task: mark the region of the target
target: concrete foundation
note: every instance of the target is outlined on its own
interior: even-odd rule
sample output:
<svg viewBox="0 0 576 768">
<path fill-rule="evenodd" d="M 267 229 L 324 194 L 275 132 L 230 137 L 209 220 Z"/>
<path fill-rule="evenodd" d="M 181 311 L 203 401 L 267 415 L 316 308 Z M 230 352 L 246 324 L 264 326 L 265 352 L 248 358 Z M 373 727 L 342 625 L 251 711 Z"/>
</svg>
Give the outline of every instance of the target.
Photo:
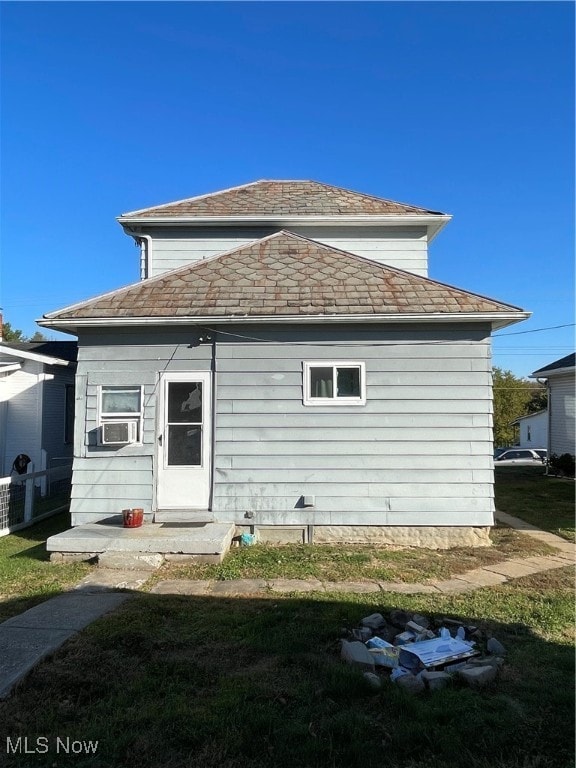
<svg viewBox="0 0 576 768">
<path fill-rule="evenodd" d="M 486 527 L 478 528 L 474 527 L 396 526 L 314 526 L 313 537 L 314 543 L 337 543 L 391 545 L 432 549 L 447 549 L 457 547 L 482 547 L 492 545 L 489 536 L 490 528 Z"/>
<path fill-rule="evenodd" d="M 276 545 L 299 543 L 332 544 L 369 544 L 377 546 L 387 546 L 412 547 L 432 549 L 448 549 L 456 547 L 480 547 L 491 546 L 490 527 L 400 526 L 260 526 L 248 526 L 236 525 L 236 535 L 243 533 L 254 533 L 258 542 Z"/>
</svg>

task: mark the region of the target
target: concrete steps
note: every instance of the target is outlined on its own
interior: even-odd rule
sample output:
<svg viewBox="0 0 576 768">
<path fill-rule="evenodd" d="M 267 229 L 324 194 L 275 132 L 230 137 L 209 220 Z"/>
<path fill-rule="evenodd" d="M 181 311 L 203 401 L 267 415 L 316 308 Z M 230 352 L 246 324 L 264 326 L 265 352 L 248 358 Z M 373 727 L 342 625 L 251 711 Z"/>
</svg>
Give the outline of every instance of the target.
<svg viewBox="0 0 576 768">
<path fill-rule="evenodd" d="M 154 523 L 180 523 L 184 524 L 209 523 L 215 522 L 213 513 L 207 510 L 187 509 L 167 509 L 163 510 L 157 510 L 154 514 Z"/>
<path fill-rule="evenodd" d="M 48 538 L 46 545 L 47 551 L 51 553 L 51 560 L 89 560 L 105 554 L 107 557 L 114 553 L 126 555 L 126 560 L 136 565 L 140 554 L 144 559 L 151 554 L 162 555 L 161 560 L 177 561 L 189 558 L 209 562 L 220 562 L 228 551 L 235 532 L 235 525 L 231 523 L 199 523 L 173 524 L 146 523 L 138 528 L 125 528 L 113 519 L 96 523 L 80 525 Z"/>
</svg>

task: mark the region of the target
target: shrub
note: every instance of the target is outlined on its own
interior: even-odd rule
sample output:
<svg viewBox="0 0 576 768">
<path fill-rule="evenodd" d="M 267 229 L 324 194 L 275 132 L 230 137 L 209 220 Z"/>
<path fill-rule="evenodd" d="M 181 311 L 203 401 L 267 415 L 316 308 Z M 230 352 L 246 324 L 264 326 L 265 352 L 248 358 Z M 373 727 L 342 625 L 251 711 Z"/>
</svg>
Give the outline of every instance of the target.
<svg viewBox="0 0 576 768">
<path fill-rule="evenodd" d="M 549 466 L 553 473 L 573 477 L 575 476 L 575 457 L 568 453 L 561 454 L 563 455 L 552 454 L 549 459 Z"/>
</svg>

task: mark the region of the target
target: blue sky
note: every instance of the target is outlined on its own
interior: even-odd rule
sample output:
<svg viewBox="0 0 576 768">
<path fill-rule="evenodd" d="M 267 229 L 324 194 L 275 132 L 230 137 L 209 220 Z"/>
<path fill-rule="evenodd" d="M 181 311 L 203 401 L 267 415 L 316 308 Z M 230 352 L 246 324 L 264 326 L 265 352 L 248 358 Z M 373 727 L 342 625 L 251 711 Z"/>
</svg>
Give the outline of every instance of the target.
<svg viewBox="0 0 576 768">
<path fill-rule="evenodd" d="M 114 219 L 120 213 L 265 178 L 312 179 L 452 214 L 454 218 L 430 246 L 430 277 L 531 310 L 532 319 L 499 332 L 494 344 L 494 363 L 522 376 L 574 350 L 574 327 L 518 333 L 574 323 L 574 4 L 570 2 L 433 2 L 113 2 L 1 2 L 2 151 L 0 304 L 6 321 L 32 335 L 36 318 L 47 312 L 138 280 L 138 251 Z"/>
</svg>

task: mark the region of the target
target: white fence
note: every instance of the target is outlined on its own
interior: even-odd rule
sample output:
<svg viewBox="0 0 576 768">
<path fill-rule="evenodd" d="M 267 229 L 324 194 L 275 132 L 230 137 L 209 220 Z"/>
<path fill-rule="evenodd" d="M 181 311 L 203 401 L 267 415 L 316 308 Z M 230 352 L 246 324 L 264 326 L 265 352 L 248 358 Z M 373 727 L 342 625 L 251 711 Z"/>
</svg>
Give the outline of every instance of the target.
<svg viewBox="0 0 576 768">
<path fill-rule="evenodd" d="M 0 537 L 20 529 L 27 527 L 66 508 L 69 504 L 72 472 L 72 462 L 67 460 L 58 466 L 53 466 L 45 470 L 19 475 L 14 474 L 10 477 L 0 478 Z"/>
</svg>

